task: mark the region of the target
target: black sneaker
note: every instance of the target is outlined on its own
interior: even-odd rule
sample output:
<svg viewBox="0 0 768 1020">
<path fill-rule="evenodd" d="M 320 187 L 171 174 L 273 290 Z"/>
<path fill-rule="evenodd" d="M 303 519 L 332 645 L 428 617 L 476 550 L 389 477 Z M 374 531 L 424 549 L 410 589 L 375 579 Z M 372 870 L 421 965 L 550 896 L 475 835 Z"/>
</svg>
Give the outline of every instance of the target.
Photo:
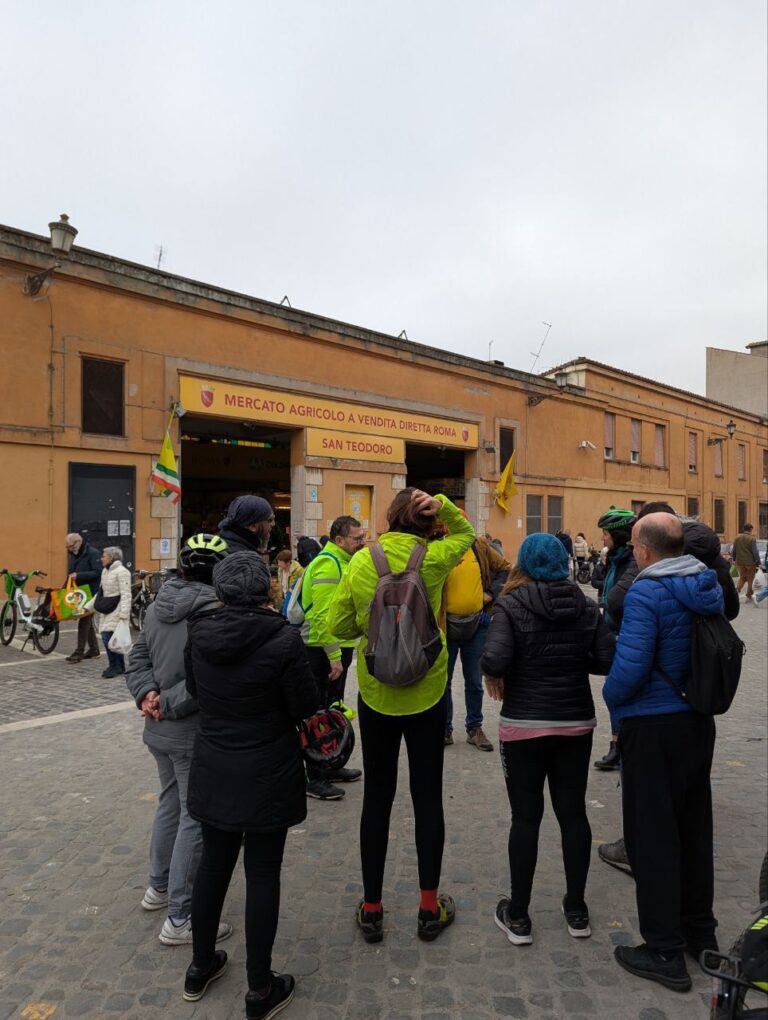
<svg viewBox="0 0 768 1020">
<path fill-rule="evenodd" d="M 85 658 L 84 652 L 76 650 L 73 653 L 66 657 L 65 661 L 71 663 L 78 663 Z"/>
<path fill-rule="evenodd" d="M 94 650 L 90 650 L 84 653 L 82 657 L 84 660 L 98 658 L 102 655 L 98 649 Z"/>
<path fill-rule="evenodd" d="M 439 894 L 437 898 L 438 904 L 438 910 L 434 913 L 420 908 L 418 913 L 417 932 L 418 937 L 425 941 L 432 941 L 437 938 L 443 929 L 454 922 L 456 909 L 452 897 L 447 894 Z"/>
<path fill-rule="evenodd" d="M 335 782 L 352 783 L 360 780 L 362 776 L 362 770 L 358 769 L 353 769 L 341 768 L 325 774 L 325 779 L 330 784 Z"/>
<path fill-rule="evenodd" d="M 324 801 L 339 800 L 343 799 L 345 795 L 345 791 L 324 780 L 314 780 L 307 783 L 307 796 Z"/>
<path fill-rule="evenodd" d="M 187 968 L 184 985 L 183 998 L 187 1001 L 197 1001 L 202 998 L 209 985 L 224 974 L 227 968 L 227 955 L 225 951 L 218 950 L 214 954 L 214 961 L 210 968 L 204 971 L 192 964 Z"/>
<path fill-rule="evenodd" d="M 367 912 L 363 910 L 365 901 L 361 901 L 356 912 L 356 921 L 362 932 L 364 940 L 368 943 L 377 943 L 383 940 L 383 910 L 375 912 Z"/>
<path fill-rule="evenodd" d="M 246 1016 L 247 1020 L 269 1020 L 283 1010 L 290 1003 L 294 996 L 295 986 L 295 980 L 292 975 L 272 972 L 272 978 L 269 993 L 264 997 L 253 991 L 249 991 L 245 997 Z"/>
<path fill-rule="evenodd" d="M 512 918 L 510 911 L 510 900 L 502 897 L 497 906 L 494 919 L 497 926 L 503 931 L 510 942 L 515 945 L 530 945 L 533 941 L 531 920 L 528 913 L 519 918 Z"/>
<path fill-rule="evenodd" d="M 599 858 L 604 862 L 632 876 L 632 870 L 627 853 L 624 838 L 619 838 L 616 842 L 600 844 L 597 851 Z"/>
<path fill-rule="evenodd" d="M 617 946 L 614 951 L 615 960 L 622 968 L 636 976 L 654 981 L 672 990 L 686 992 L 692 988 L 692 982 L 686 966 L 683 954 L 663 954 L 650 949 L 645 943 L 635 947 Z"/>
<path fill-rule="evenodd" d="M 603 758 L 596 760 L 593 764 L 596 769 L 606 771 L 617 770 L 620 766 L 620 754 L 616 741 L 611 741 L 608 753 Z"/>
<path fill-rule="evenodd" d="M 101 673 L 102 678 L 113 678 L 124 675 L 124 670 L 114 667 L 110 667 Z"/>
<path fill-rule="evenodd" d="M 574 910 L 566 910 L 566 897 L 562 902 L 562 910 L 566 920 L 569 934 L 575 938 L 587 938 L 591 936 L 591 930 L 589 922 L 589 914 L 585 903 L 580 909 Z"/>
</svg>

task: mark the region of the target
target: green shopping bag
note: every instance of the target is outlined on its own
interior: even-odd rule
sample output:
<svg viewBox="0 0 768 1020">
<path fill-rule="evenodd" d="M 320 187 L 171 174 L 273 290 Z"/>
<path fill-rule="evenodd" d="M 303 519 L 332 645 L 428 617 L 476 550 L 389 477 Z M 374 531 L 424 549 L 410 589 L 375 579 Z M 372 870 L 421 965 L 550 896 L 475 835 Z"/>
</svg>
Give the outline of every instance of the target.
<svg viewBox="0 0 768 1020">
<path fill-rule="evenodd" d="M 69 619 L 73 617 L 78 618 L 84 615 L 88 615 L 83 608 L 92 598 L 91 588 L 87 585 L 77 586 L 70 577 L 65 588 L 54 590 L 51 594 L 51 603 L 54 614 L 59 621 Z"/>
</svg>

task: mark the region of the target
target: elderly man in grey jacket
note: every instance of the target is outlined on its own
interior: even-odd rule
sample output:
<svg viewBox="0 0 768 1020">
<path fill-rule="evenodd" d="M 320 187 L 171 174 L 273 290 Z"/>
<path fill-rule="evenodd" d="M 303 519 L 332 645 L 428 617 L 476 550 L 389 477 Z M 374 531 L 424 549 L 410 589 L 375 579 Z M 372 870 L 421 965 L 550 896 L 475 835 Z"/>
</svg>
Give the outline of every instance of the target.
<svg viewBox="0 0 768 1020">
<path fill-rule="evenodd" d="M 198 728 L 198 702 L 187 693 L 184 657 L 187 635 L 187 619 L 191 613 L 218 602 L 210 581 L 214 565 L 226 556 L 226 543 L 218 536 L 202 534 L 190 537 L 180 554 L 181 577 L 171 579 L 163 586 L 147 612 L 143 630 L 132 650 L 126 677 L 127 686 L 145 720 L 143 740 L 156 762 L 160 781 L 160 793 L 151 836 L 149 883 L 140 906 L 151 911 L 167 908 L 167 916 L 158 938 L 165 945 L 191 944 L 191 894 L 202 848 L 201 826 L 187 812 L 187 789 L 194 741 Z M 232 926 L 224 922 L 220 923 L 218 941 L 232 934 Z"/>
</svg>

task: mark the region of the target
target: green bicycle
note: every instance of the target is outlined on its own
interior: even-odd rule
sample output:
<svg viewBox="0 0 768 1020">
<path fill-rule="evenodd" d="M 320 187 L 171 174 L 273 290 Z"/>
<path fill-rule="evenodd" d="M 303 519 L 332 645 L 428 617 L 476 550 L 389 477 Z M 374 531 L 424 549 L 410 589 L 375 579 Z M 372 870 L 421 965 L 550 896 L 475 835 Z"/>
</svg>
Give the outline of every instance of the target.
<svg viewBox="0 0 768 1020">
<path fill-rule="evenodd" d="M 13 641 L 19 621 L 27 634 L 22 650 L 31 636 L 34 647 L 44 656 L 54 651 L 59 639 L 59 622 L 51 613 L 51 593 L 54 589 L 37 586 L 34 592 L 39 596 L 35 607 L 23 589 L 32 576 L 48 576 L 40 570 L 12 573 L 4 568 L 0 572 L 3 578 L 7 597 L 0 611 L 0 642 L 7 647 Z"/>
</svg>

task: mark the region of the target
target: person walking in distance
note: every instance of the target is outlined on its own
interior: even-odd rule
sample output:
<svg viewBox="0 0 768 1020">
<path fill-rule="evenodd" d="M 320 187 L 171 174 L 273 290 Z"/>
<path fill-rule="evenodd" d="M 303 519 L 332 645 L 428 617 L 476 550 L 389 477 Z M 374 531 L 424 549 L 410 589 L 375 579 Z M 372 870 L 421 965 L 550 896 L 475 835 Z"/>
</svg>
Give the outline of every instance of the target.
<svg viewBox="0 0 768 1020">
<path fill-rule="evenodd" d="M 151 837 L 149 883 L 140 905 L 147 911 L 165 909 L 167 915 L 159 935 L 160 943 L 173 946 L 192 943 L 191 909 L 192 889 L 202 849 L 201 824 L 189 816 L 187 804 L 189 775 L 199 720 L 197 701 L 187 692 L 184 656 L 190 614 L 217 605 L 216 594 L 211 586 L 213 567 L 227 555 L 226 543 L 218 536 L 203 533 L 191 536 L 179 554 L 180 576 L 170 578 L 161 588 L 152 604 L 148 608 L 144 626 L 131 652 L 125 683 L 145 720 L 143 741 L 155 760 L 161 786 Z M 220 924 L 217 939 L 227 938 L 232 932 L 231 924 Z"/>
<path fill-rule="evenodd" d="M 584 565 L 589 557 L 590 549 L 584 533 L 579 532 L 573 542 L 573 555 L 577 562 L 578 566 Z"/>
<path fill-rule="evenodd" d="M 294 977 L 271 971 L 271 955 L 279 918 L 281 868 L 288 830 L 306 819 L 305 783 L 297 724 L 317 711 L 321 699 L 298 631 L 269 606 L 271 582 L 269 569 L 257 553 L 241 551 L 228 556 L 214 568 L 213 583 L 220 607 L 201 609 L 190 616 L 186 662 L 187 690 L 199 703 L 200 727 L 193 754 L 188 805 L 191 816 L 202 823 L 203 853 L 195 880 L 192 899 L 193 960 L 186 973 L 183 996 L 186 1001 L 199 1001 L 212 981 L 221 977 L 227 968 L 227 953 L 215 948 L 222 907 L 242 847 L 246 885 L 245 928 L 248 989 L 245 999 L 247 1020 L 266 1020 L 277 1014 L 294 996 Z"/>
<path fill-rule="evenodd" d="M 723 612 L 723 595 L 715 572 L 684 550 L 683 525 L 674 515 L 654 512 L 636 523 L 631 534 L 639 574 L 626 596 L 614 661 L 603 690 L 604 700 L 620 728 L 624 838 L 635 879 L 639 924 L 644 943 L 636 947 L 618 946 L 613 953 L 621 968 L 681 993 L 692 988 L 683 951 L 697 958 L 702 949 L 717 949 L 713 908 L 713 842 L 710 776 L 715 737 L 713 717 L 693 711 L 681 692 L 691 666 L 691 637 L 696 615 L 713 616 Z"/>
<path fill-rule="evenodd" d="M 77 533 L 71 533 L 66 536 L 66 545 L 68 556 L 68 576 L 77 586 L 88 585 L 91 589 L 92 595 L 96 593 L 101 573 L 100 553 Z M 79 617 L 77 621 L 76 650 L 66 658 L 67 662 L 76 663 L 86 659 L 95 658 L 100 656 L 93 614 L 89 613 Z"/>
<path fill-rule="evenodd" d="M 414 813 L 420 891 L 417 936 L 431 942 L 456 916 L 452 897 L 438 893 L 445 831 L 442 798 L 442 780 L 446 715 L 447 655 L 444 637 L 436 625 L 445 579 L 474 541 L 474 530 L 458 508 L 443 495 L 434 497 L 410 486 L 398 493 L 387 511 L 388 531 L 382 535 L 377 550 L 378 568 L 369 547 L 357 553 L 338 585 L 328 619 L 329 630 L 341 640 L 359 639 L 357 666 L 359 690 L 358 705 L 365 780 L 360 836 L 364 895 L 355 916 L 366 942 L 379 942 L 383 937 L 382 892 L 392 806 L 396 790 L 401 739 L 405 738 Z M 380 581 L 405 570 L 409 564 L 417 564 L 421 581 L 415 590 L 419 599 L 425 595 L 431 608 L 430 631 L 439 648 L 436 659 L 421 678 L 397 687 L 380 681 L 369 671 L 366 659 L 371 610 Z M 441 541 L 428 541 L 439 524 L 449 531 Z M 384 560 L 392 574 L 381 575 Z"/>
<path fill-rule="evenodd" d="M 589 674 L 607 674 L 612 661 L 614 638 L 595 605 L 570 578 L 570 561 L 564 546 L 551 534 L 532 534 L 521 544 L 517 565 L 504 586 L 489 631 L 482 663 L 489 695 L 502 704 L 499 732 L 503 768 L 512 815 L 509 843 L 511 895 L 498 903 L 494 921 L 514 946 L 533 942 L 529 905 L 538 853 L 539 828 L 544 809 L 544 784 L 548 782 L 551 801 L 561 832 L 566 891 L 561 905 L 570 935 L 579 939 L 591 935 L 585 891 L 591 853 L 591 831 L 586 812 L 585 799 L 595 719 Z"/>
<path fill-rule="evenodd" d="M 753 602 L 753 584 L 757 570 L 760 565 L 759 553 L 756 540 L 753 534 L 753 524 L 746 523 L 742 531 L 733 542 L 732 552 L 733 560 L 738 570 L 738 580 L 736 584 L 736 591 L 739 596 L 745 583 L 747 587 L 745 595 L 747 602 Z"/>
<path fill-rule="evenodd" d="M 354 653 L 354 640 L 340 641 L 329 626 L 329 611 L 333 597 L 353 557 L 365 544 L 365 532 L 359 521 L 347 514 L 335 519 L 331 525 L 329 540 L 318 555 L 311 561 L 302 578 L 301 601 L 305 617 L 301 630 L 311 668 L 326 706 L 336 702 L 343 702 L 347 675 Z M 345 792 L 333 783 L 339 782 L 348 783 L 358 781 L 362 775 L 361 770 L 344 768 L 323 775 L 307 764 L 307 795 L 318 800 L 336 800 L 344 798 Z"/>
<path fill-rule="evenodd" d="M 483 731 L 483 691 L 480 661 L 484 648 L 493 603 L 511 569 L 511 564 L 482 536 L 478 536 L 471 547 L 449 574 L 445 587 L 446 632 L 448 652 L 448 683 L 446 689 L 447 715 L 445 741 L 446 745 L 453 745 L 453 705 L 451 685 L 456 662 L 460 657 L 463 676 L 466 714 L 465 723 L 467 743 L 482 751 L 493 751 L 493 745 Z"/>
<path fill-rule="evenodd" d="M 101 556 L 102 570 L 99 589 L 90 603 L 99 614 L 99 628 L 108 658 L 108 667 L 102 674 L 102 678 L 111 678 L 125 674 L 125 659 L 123 654 L 113 651 L 109 647 L 109 642 L 118 623 L 123 622 L 128 623 L 130 619 L 131 595 L 131 575 L 122 562 L 122 550 L 118 547 L 105 547 Z"/>
</svg>

